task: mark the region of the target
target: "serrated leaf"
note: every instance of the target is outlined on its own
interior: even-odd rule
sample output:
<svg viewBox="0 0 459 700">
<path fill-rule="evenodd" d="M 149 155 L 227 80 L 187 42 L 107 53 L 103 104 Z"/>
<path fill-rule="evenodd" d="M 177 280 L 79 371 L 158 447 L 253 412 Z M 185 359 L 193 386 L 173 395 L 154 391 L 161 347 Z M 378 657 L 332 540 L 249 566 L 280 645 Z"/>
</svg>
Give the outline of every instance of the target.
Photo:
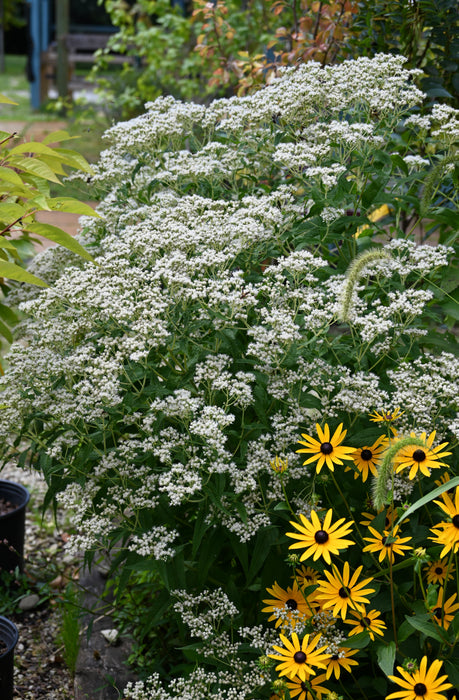
<svg viewBox="0 0 459 700">
<path fill-rule="evenodd" d="M 13 279 L 17 281 L 24 282 L 42 287 L 48 287 L 49 285 L 44 281 L 15 264 L 7 262 L 0 262 L 0 277 L 4 277 L 9 279 Z"/>
<path fill-rule="evenodd" d="M 445 483 L 434 489 L 429 493 L 419 499 L 406 510 L 398 520 L 394 528 L 398 527 L 400 523 L 421 507 L 446 491 L 459 485 L 459 476 L 457 476 Z"/>
<path fill-rule="evenodd" d="M 386 676 L 392 675 L 394 670 L 394 666 L 396 653 L 396 645 L 394 641 L 392 641 L 387 645 L 381 644 L 376 648 L 378 665 Z"/>
<path fill-rule="evenodd" d="M 66 248 L 79 255 L 88 261 L 95 262 L 93 258 L 81 245 L 78 241 L 69 234 L 57 227 L 49 224 L 35 222 L 29 226 L 27 230 L 33 234 L 36 234 L 61 245 Z"/>
<path fill-rule="evenodd" d="M 91 206 L 83 202 L 81 202 L 73 198 L 59 198 L 48 198 L 48 205 L 51 210 L 90 216 L 101 218 L 101 215 L 94 210 Z"/>
</svg>

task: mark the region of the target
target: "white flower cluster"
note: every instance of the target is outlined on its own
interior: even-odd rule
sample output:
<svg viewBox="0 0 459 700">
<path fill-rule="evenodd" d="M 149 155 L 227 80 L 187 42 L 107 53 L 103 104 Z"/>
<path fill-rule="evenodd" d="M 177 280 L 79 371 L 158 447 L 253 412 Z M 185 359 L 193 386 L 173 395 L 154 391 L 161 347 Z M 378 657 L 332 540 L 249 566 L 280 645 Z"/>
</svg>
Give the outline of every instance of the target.
<svg viewBox="0 0 459 700">
<path fill-rule="evenodd" d="M 183 622 L 188 626 L 191 636 L 206 639 L 215 634 L 225 617 L 233 617 L 238 614 L 238 610 L 221 588 L 213 590 L 205 590 L 198 594 L 193 595 L 185 590 L 172 590 L 171 595 L 179 600 L 173 605 L 175 611 L 179 613 Z"/>
<path fill-rule="evenodd" d="M 155 526 L 152 530 L 138 535 L 133 535 L 128 546 L 129 551 L 133 551 L 144 557 L 152 557 L 157 560 L 166 561 L 174 556 L 175 550 L 170 546 L 179 535 L 177 530 L 170 531 L 165 526 Z"/>
</svg>

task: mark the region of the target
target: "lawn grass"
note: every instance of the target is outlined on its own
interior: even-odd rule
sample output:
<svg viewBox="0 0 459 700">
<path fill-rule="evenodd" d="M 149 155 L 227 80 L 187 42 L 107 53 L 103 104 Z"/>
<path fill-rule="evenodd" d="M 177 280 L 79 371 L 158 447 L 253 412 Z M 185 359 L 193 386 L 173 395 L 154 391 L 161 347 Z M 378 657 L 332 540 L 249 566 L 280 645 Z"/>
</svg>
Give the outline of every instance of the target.
<svg viewBox="0 0 459 700">
<path fill-rule="evenodd" d="M 30 96 L 30 85 L 26 77 L 26 56 L 8 55 L 5 58 L 5 72 L 0 74 L 0 92 L 16 102 L 16 105 L 0 104 L 0 130 L 2 121 L 9 122 L 20 122 L 22 130 L 29 141 L 28 130 L 33 125 L 46 122 L 48 131 L 53 130 L 47 125 L 54 121 L 59 122 L 58 129 L 62 128 L 62 121 L 71 136 L 78 137 L 68 142 L 68 146 L 82 154 L 90 163 L 94 163 L 98 160 L 100 152 L 104 147 L 101 137 L 108 125 L 105 117 L 94 112 L 80 112 L 76 109 L 72 110 L 71 116 L 67 116 L 57 112 L 54 101 L 50 100 L 38 110 L 32 110 Z M 69 182 L 60 187 L 58 192 L 60 196 L 71 196 L 87 200 L 93 199 L 91 189 L 79 184 Z"/>
</svg>

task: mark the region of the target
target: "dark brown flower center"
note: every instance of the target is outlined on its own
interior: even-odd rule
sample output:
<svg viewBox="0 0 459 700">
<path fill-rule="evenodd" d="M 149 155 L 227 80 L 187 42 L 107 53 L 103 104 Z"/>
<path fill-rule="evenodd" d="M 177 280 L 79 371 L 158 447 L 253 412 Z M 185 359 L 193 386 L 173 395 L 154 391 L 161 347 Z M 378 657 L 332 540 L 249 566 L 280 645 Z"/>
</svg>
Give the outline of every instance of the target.
<svg viewBox="0 0 459 700">
<path fill-rule="evenodd" d="M 427 693 L 427 688 L 425 684 L 423 683 L 416 683 L 413 688 L 414 693 L 418 696 L 423 696 Z"/>
<path fill-rule="evenodd" d="M 452 519 L 452 523 L 455 527 L 459 529 L 459 514 L 456 514 Z"/>
<path fill-rule="evenodd" d="M 338 592 L 338 595 L 342 598 L 344 599 L 349 597 L 348 591 L 343 587 L 341 587 Z"/>
<path fill-rule="evenodd" d="M 441 620 L 442 616 L 442 611 L 440 607 L 438 607 L 434 609 L 433 612 L 435 616 L 438 620 Z"/>
<path fill-rule="evenodd" d="M 370 618 L 366 617 L 363 617 L 361 622 L 363 627 L 368 627 L 371 625 L 371 621 Z"/>
<path fill-rule="evenodd" d="M 443 570 L 442 567 L 439 566 L 434 569 L 436 570 L 434 570 L 437 575 L 441 575 L 443 574 Z"/>
<path fill-rule="evenodd" d="M 420 449 L 418 449 L 413 452 L 412 459 L 417 462 L 419 463 L 425 460 L 426 459 L 426 455 L 424 451 Z"/>
<path fill-rule="evenodd" d="M 361 459 L 365 461 L 369 461 L 371 460 L 373 456 L 371 450 L 367 449 L 363 449 L 361 452 Z"/>
<path fill-rule="evenodd" d="M 337 654 L 335 654 L 331 656 L 331 660 L 336 661 L 339 659 L 339 655 Z"/>
<path fill-rule="evenodd" d="M 333 449 L 333 447 L 331 443 L 329 442 L 325 442 L 321 444 L 320 449 L 323 454 L 328 455 L 332 453 Z"/>
<path fill-rule="evenodd" d="M 294 655 L 293 659 L 297 664 L 301 664 L 305 663 L 306 659 L 307 658 L 305 653 L 302 651 L 297 651 Z"/>
<path fill-rule="evenodd" d="M 384 546 L 385 544 L 386 546 L 387 536 L 384 536 L 385 537 L 382 537 L 381 542 Z"/>
<path fill-rule="evenodd" d="M 329 540 L 329 536 L 327 532 L 323 530 L 319 530 L 318 532 L 317 530 L 314 536 L 316 543 L 320 544 L 324 544 Z"/>
<path fill-rule="evenodd" d="M 287 600 L 285 604 L 289 609 L 293 610 L 297 609 L 297 602 L 295 599 L 291 598 Z"/>
<path fill-rule="evenodd" d="M 309 689 L 305 682 L 303 680 L 300 685 L 301 689 L 304 691 L 308 691 Z"/>
</svg>

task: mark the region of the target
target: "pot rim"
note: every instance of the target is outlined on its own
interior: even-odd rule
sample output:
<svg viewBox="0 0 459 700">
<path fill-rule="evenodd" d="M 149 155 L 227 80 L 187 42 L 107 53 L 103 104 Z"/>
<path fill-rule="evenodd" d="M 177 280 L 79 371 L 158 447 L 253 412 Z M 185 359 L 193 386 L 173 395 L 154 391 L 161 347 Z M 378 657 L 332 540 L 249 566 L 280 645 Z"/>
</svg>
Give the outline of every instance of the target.
<svg viewBox="0 0 459 700">
<path fill-rule="evenodd" d="M 8 480 L 4 480 L 0 479 L 0 496 L 6 493 L 8 497 L 12 497 L 16 496 L 17 504 L 13 502 L 16 507 L 15 509 L 7 513 L 0 514 L 0 519 L 7 518 L 16 512 L 17 510 L 25 508 L 29 502 L 30 498 L 30 493 L 28 489 L 20 483 Z"/>
<path fill-rule="evenodd" d="M 0 615 L 0 638 L 7 646 L 7 650 L 0 655 L 0 659 L 5 656 L 15 648 L 18 641 L 19 636 L 19 632 L 17 626 L 9 619 Z M 5 636 L 4 632 L 8 633 Z"/>
</svg>

